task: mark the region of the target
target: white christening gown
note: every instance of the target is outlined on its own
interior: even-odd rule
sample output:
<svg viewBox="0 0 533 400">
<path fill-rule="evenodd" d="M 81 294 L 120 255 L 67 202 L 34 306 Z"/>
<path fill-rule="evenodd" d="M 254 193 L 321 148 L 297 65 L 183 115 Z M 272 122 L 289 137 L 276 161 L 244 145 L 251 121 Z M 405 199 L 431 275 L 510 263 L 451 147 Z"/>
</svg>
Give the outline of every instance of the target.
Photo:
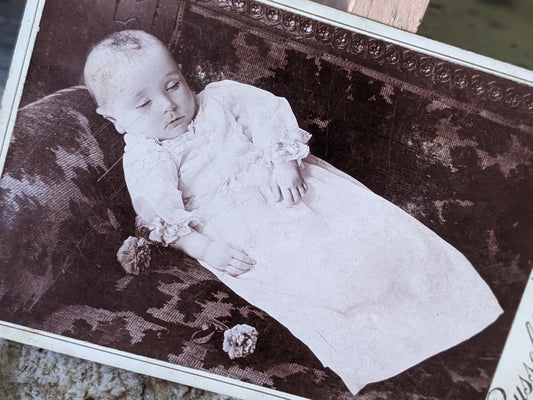
<svg viewBox="0 0 533 400">
<path fill-rule="evenodd" d="M 160 142 L 142 137 L 125 136 L 124 170 L 127 184 L 135 210 L 150 228 L 152 239 L 167 244 L 190 232 L 191 225 L 209 237 L 239 245 L 258 262 L 251 271 L 234 278 L 205 264 L 221 281 L 246 300 L 274 317 L 310 348 L 323 364 L 336 372 L 354 394 L 368 383 L 391 377 L 429 357 L 461 342 L 483 329 L 500 315 L 501 309 L 489 288 L 462 254 L 405 212 L 372 192 L 354 179 L 308 153 L 308 134 L 300 129 L 286 100 L 251 86 L 228 81 L 209 84 L 197 97 L 199 110 L 187 133 L 176 139 Z M 300 203 L 288 208 L 269 199 L 269 182 L 273 161 L 301 159 L 303 175 L 310 188 Z"/>
</svg>

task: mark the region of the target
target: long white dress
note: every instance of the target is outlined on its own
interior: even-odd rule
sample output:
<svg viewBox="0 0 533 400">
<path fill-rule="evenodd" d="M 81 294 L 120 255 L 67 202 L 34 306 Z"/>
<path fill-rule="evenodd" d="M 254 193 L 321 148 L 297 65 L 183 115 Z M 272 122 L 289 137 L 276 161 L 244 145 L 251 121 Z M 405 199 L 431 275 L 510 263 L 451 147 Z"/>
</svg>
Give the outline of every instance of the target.
<svg viewBox="0 0 533 400">
<path fill-rule="evenodd" d="M 251 86 L 228 81 L 209 84 L 197 97 L 199 110 L 187 133 L 176 139 L 160 142 L 142 137 L 125 136 L 124 170 L 127 184 L 135 210 L 150 228 L 152 239 L 167 244 L 190 232 L 192 225 L 209 237 L 240 245 L 257 263 L 252 270 L 238 277 L 232 277 L 205 264 L 221 281 L 246 300 L 270 314 L 308 346 L 324 365 L 335 371 L 354 394 L 369 383 L 389 378 L 433 355 L 457 344 L 482 330 L 500 315 L 501 309 L 489 288 L 462 254 L 412 217 L 350 177 L 308 153 L 308 134 L 300 129 L 286 100 Z M 270 200 L 268 190 L 273 161 L 301 159 L 303 174 L 310 188 L 303 199 L 291 208 Z"/>
</svg>

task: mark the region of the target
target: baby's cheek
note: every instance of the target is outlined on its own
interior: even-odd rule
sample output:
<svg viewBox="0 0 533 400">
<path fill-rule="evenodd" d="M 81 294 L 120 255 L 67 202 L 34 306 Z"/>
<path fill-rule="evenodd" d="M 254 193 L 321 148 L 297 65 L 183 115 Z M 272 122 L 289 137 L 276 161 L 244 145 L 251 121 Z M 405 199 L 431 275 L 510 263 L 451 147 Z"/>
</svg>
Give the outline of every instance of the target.
<svg viewBox="0 0 533 400">
<path fill-rule="evenodd" d="M 159 135 L 159 131 L 162 129 L 160 128 L 161 122 L 159 121 L 143 121 L 137 125 L 141 132 L 143 136 L 157 138 Z"/>
</svg>

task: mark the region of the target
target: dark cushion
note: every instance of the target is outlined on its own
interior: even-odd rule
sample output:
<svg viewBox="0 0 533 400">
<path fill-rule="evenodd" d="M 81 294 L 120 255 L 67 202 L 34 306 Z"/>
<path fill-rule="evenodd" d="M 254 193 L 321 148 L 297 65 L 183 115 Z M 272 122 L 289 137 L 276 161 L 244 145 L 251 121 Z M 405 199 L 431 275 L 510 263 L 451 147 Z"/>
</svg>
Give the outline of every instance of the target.
<svg viewBox="0 0 533 400">
<path fill-rule="evenodd" d="M 114 165 L 120 158 L 122 150 L 122 140 L 107 123 L 94 112 L 94 104 L 85 88 L 76 87 L 57 92 L 23 108 L 19 112 L 0 185 L 0 267 L 1 273 L 0 308 L 10 313 L 31 308 L 60 275 L 66 273 L 75 264 L 110 266 L 114 264 L 114 253 L 126 226 L 133 216 L 122 178 L 121 163 Z M 113 207 L 110 196 L 123 199 L 119 207 Z"/>
</svg>

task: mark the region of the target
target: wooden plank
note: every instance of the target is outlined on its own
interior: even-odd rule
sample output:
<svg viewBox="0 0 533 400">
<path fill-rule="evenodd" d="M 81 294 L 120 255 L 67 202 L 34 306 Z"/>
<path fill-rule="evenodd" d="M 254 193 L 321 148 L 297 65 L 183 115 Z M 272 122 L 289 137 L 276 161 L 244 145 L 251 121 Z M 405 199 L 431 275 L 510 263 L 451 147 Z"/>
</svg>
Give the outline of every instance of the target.
<svg viewBox="0 0 533 400">
<path fill-rule="evenodd" d="M 427 8 L 429 0 L 314 0 L 320 3 L 382 23 L 407 31 L 416 32 L 421 22 Z"/>
</svg>

